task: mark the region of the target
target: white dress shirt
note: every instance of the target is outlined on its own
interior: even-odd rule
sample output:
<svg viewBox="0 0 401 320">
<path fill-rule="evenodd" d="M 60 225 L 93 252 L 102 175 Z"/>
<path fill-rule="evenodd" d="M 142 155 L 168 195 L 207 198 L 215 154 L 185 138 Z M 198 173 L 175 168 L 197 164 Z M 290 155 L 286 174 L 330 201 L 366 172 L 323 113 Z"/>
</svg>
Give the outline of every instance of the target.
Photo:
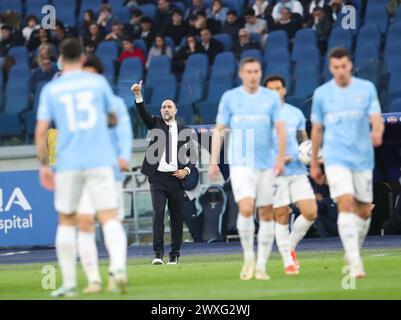
<svg viewBox="0 0 401 320">
<path fill-rule="evenodd" d="M 173 122 L 169 124 L 170 128 L 171 138 L 170 144 L 171 152 L 171 157 L 169 165 L 166 161 L 166 150 L 163 151 L 158 168 L 158 171 L 165 172 L 170 172 L 178 170 L 178 159 L 177 155 L 178 137 L 178 133 L 177 124 L 176 121 Z M 170 138 L 167 135 L 166 139 Z"/>
</svg>

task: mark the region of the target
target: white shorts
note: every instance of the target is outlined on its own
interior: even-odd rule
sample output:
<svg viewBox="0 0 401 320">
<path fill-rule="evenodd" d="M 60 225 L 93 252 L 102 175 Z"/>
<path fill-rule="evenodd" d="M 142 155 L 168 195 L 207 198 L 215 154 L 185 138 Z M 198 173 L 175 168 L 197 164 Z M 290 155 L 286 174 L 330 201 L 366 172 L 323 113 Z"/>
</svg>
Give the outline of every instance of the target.
<svg viewBox="0 0 401 320">
<path fill-rule="evenodd" d="M 230 167 L 230 171 L 231 183 L 234 197 L 236 202 L 248 197 L 256 199 L 256 207 L 272 205 L 273 201 L 272 196 L 272 188 L 275 177 L 273 169 L 269 169 L 263 170 L 244 167 L 235 167 Z"/>
<path fill-rule="evenodd" d="M 78 206 L 77 213 L 84 215 L 95 215 L 96 211 L 94 205 L 93 205 L 88 191 L 86 190 L 85 189 L 82 195 Z M 125 211 L 123 195 L 123 190 L 122 181 L 116 181 L 116 192 L 118 208 L 118 218 L 122 221 L 124 220 L 125 216 Z"/>
<path fill-rule="evenodd" d="M 348 194 L 352 194 L 355 198 L 357 200 L 364 203 L 371 203 L 373 200 L 373 174 L 372 170 L 358 171 L 352 171 L 349 169 L 339 166 L 329 166 L 325 168 L 325 171 L 327 179 L 330 190 L 331 199 L 335 199 L 340 196 Z"/>
<path fill-rule="evenodd" d="M 117 208 L 117 200 L 115 184 L 115 177 L 113 169 L 108 167 L 100 167 L 102 168 L 97 168 L 74 171 L 65 171 L 56 173 L 55 178 L 55 183 L 56 187 L 55 192 L 55 206 L 57 211 L 66 214 L 72 214 L 77 212 L 81 198 L 84 193 L 88 193 L 92 203 L 96 211 L 113 209 Z"/>
<path fill-rule="evenodd" d="M 276 177 L 273 187 L 273 207 L 276 208 L 284 207 L 296 202 L 300 201 L 305 200 L 315 199 L 315 195 L 309 180 L 306 175 L 294 175 L 290 176 L 282 176 Z"/>
</svg>

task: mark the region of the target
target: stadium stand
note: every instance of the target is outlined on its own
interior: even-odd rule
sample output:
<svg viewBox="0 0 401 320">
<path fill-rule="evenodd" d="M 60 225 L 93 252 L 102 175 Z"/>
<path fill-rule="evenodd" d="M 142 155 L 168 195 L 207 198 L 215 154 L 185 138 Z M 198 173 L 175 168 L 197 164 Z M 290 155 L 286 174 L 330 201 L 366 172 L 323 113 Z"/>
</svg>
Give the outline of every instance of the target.
<svg viewBox="0 0 401 320">
<path fill-rule="evenodd" d="M 153 58 L 148 69 L 144 68 L 137 60 L 129 59 L 120 66 L 115 61 L 120 51 L 119 41 L 101 41 L 95 52 L 105 64 L 105 75 L 117 93 L 131 108 L 133 104 L 129 90 L 129 84 L 140 79 L 145 79 L 145 97 L 155 113 L 159 112 L 159 104 L 162 98 L 177 98 L 182 120 L 189 124 L 213 123 L 218 103 L 224 91 L 240 83 L 237 73 L 237 61 L 231 51 L 238 40 L 225 33 L 221 29 L 212 36 L 223 44 L 224 52 L 217 56 L 214 64 L 209 66 L 206 56 L 200 52 L 190 53 L 182 75 L 176 70 L 171 59 L 163 55 Z M 5 63 L 0 85 L 2 96 L 0 107 L 0 115 L 4 124 L 0 130 L 1 141 L 6 142 L 10 136 L 29 137 L 12 143 L 31 143 L 33 114 L 36 109 L 36 96 L 29 97 L 28 86 L 22 85 L 27 79 L 37 46 L 34 51 L 28 50 L 27 43 L 22 34 L 22 30 L 25 26 L 25 17 L 30 14 L 35 15 L 40 23 L 43 16 L 41 12 L 43 5 L 50 4 L 55 6 L 58 20 L 64 23 L 67 36 L 82 36 L 88 31 L 82 23 L 85 10 L 93 10 L 95 23 L 101 5 L 107 3 L 111 6 L 113 19 L 118 20 L 133 39 L 134 46 L 143 50 L 146 58 L 150 48 L 147 45 L 139 23 L 132 25 L 130 20 L 132 9 L 139 9 L 144 17 L 157 18 L 157 1 L 138 1 L 138 6 L 126 6 L 127 1 L 119 0 L 77 0 L 73 1 L 51 0 L 0 0 L 0 10 L 2 14 L 18 14 L 19 24 L 14 23 L 12 19 L 3 21 L 12 27 L 12 40 L 6 47 L 2 58 L 8 56 L 15 65 L 10 68 L 10 63 Z M 387 8 L 388 0 L 354 0 L 350 2 L 356 9 L 356 29 L 344 29 L 342 23 L 348 13 L 333 14 L 333 28 L 328 39 L 327 50 L 340 46 L 348 48 L 354 55 L 355 75 L 372 81 L 378 89 L 383 111 L 391 110 L 397 98 L 401 98 L 401 84 L 399 76 L 401 69 L 399 55 L 401 51 L 401 7 L 389 15 Z M 255 49 L 244 51 L 240 57 L 254 56 L 263 63 L 263 76 L 279 74 L 285 78 L 287 83 L 288 100 L 295 104 L 308 115 L 310 110 L 310 99 L 314 89 L 324 81 L 331 79 L 325 52 L 320 52 L 317 45 L 316 33 L 313 28 L 303 28 L 297 31 L 295 38 L 290 42 L 287 32 L 269 26 L 267 40 L 261 50 Z M 224 6 L 236 10 L 241 21 L 243 11 L 254 4 L 253 0 L 225 0 Z M 174 1 L 171 6 L 181 9 L 184 13 L 192 6 L 192 1 Z M 175 47 L 172 39 L 167 37 L 166 42 L 176 53 L 185 43 L 184 37 L 179 46 Z M 57 45 L 55 30 L 51 30 L 50 44 Z M 258 33 L 251 33 L 251 38 L 259 42 L 261 38 Z M 155 28 L 151 34 L 163 33 L 162 29 Z M 204 1 L 207 8 L 211 8 L 211 1 Z M 263 18 L 267 19 L 270 14 L 268 10 Z M 188 32 L 198 32 L 188 27 Z M 57 55 L 51 58 L 55 64 Z M 244 26 L 242 20 L 238 27 Z M 309 81 L 302 81 L 306 76 Z M 200 38 L 196 36 L 198 43 Z"/>
</svg>

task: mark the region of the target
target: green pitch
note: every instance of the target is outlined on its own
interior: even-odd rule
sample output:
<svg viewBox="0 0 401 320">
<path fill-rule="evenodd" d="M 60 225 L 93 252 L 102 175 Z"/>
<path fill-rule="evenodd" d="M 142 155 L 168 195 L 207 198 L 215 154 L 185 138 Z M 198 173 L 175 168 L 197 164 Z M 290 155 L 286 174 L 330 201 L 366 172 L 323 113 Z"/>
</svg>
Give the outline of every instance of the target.
<svg viewBox="0 0 401 320">
<path fill-rule="evenodd" d="M 129 259 L 129 281 L 128 294 L 124 295 L 105 293 L 90 296 L 80 293 L 75 299 L 157 299 L 161 300 L 180 299 L 401 299 L 401 250 L 392 249 L 388 250 L 364 250 L 363 255 L 368 278 L 356 280 L 354 290 L 352 281 L 344 278 L 345 274 L 341 273 L 343 267 L 342 252 L 338 251 L 304 252 L 299 252 L 298 256 L 301 264 L 301 274 L 292 276 L 286 276 L 283 271 L 282 263 L 277 253 L 273 254 L 269 262 L 268 271 L 272 279 L 268 281 L 259 281 L 255 280 L 245 281 L 239 280 L 239 271 L 242 264 L 242 257 L 238 255 L 231 255 L 188 257 L 183 257 L 180 265 L 176 266 L 172 265 L 152 266 L 149 259 Z M 49 295 L 50 291 L 42 289 L 42 282 L 44 275 L 42 269 L 45 263 L 24 265 L 0 265 L 0 299 L 50 299 Z M 78 269 L 80 291 L 87 284 L 81 268 Z M 107 272 L 106 262 L 102 260 L 101 265 L 102 276 L 105 283 Z M 60 285 L 60 273 L 58 267 L 56 271 L 57 285 Z M 349 288 L 343 290 L 342 285 Z"/>
</svg>

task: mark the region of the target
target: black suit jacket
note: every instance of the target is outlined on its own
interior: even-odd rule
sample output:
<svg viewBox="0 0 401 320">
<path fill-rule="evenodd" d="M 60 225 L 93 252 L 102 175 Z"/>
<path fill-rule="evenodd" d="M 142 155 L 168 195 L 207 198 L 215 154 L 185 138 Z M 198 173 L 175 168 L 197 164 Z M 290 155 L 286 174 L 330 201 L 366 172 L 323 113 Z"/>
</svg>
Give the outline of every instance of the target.
<svg viewBox="0 0 401 320">
<path fill-rule="evenodd" d="M 155 174 L 159 165 L 161 157 L 165 148 L 165 141 L 168 130 L 168 126 L 162 118 L 158 116 L 152 116 L 148 111 L 143 101 L 142 103 L 135 103 L 140 116 L 146 126 L 150 131 L 151 140 L 149 143 L 142 166 L 141 172 L 150 178 Z M 183 169 L 187 167 L 191 170 L 195 167 L 197 160 L 197 153 L 195 149 L 195 133 L 191 128 L 177 123 L 178 136 L 177 159 L 178 169 Z M 159 135 L 163 135 L 163 140 L 159 140 L 161 136 Z M 159 142 L 162 146 L 159 146 L 155 143 Z"/>
<path fill-rule="evenodd" d="M 210 39 L 210 44 L 208 50 L 204 50 L 207 55 L 209 59 L 209 63 L 212 64 L 213 64 L 214 60 L 216 55 L 224 51 L 223 44 L 222 46 L 221 42 L 213 38 Z"/>
</svg>

